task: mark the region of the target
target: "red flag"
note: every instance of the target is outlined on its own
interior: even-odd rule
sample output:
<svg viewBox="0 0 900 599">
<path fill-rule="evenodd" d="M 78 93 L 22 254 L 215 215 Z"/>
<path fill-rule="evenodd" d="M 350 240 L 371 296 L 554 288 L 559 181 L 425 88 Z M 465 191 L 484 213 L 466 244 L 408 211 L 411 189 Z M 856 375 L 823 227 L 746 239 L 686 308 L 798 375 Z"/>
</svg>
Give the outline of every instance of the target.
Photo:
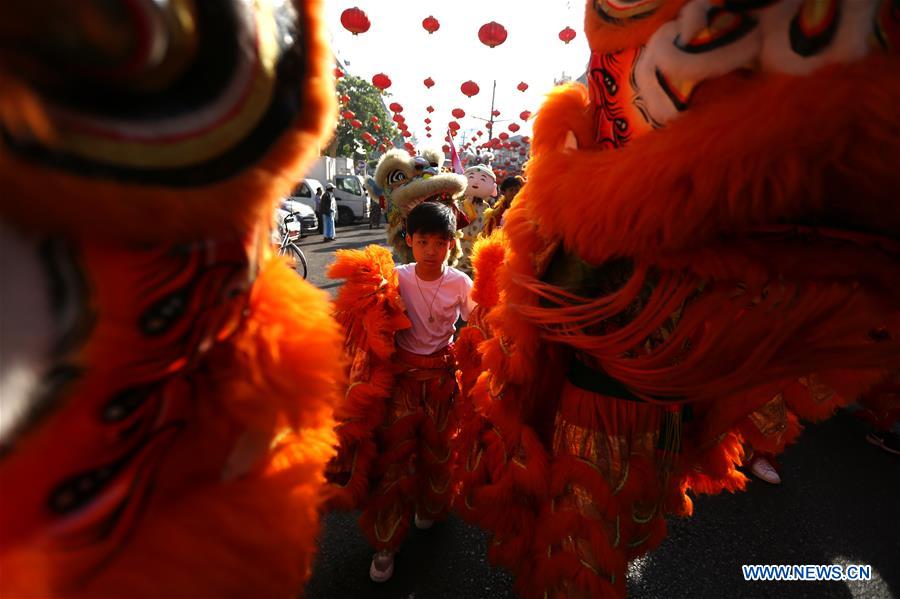
<svg viewBox="0 0 900 599">
<path fill-rule="evenodd" d="M 456 150 L 452 135 L 450 135 L 450 131 L 448 129 L 447 136 L 449 140 L 451 160 L 454 172 L 457 174 L 464 174 L 464 169 L 462 163 Z"/>
</svg>

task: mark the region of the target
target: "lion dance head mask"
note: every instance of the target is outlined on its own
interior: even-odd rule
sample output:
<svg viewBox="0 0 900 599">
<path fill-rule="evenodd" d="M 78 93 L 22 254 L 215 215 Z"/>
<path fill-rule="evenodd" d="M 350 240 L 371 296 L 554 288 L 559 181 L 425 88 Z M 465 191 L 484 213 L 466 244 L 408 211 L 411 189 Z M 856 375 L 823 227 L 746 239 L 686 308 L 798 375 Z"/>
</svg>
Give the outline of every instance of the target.
<svg viewBox="0 0 900 599">
<path fill-rule="evenodd" d="M 900 5 L 890 0 L 591 0 L 586 3 L 585 28 L 591 51 L 586 86 L 573 85 L 554 90 L 536 116 L 527 180 L 501 230 L 475 248 L 475 293 L 480 306 L 466 337 L 488 332 L 475 354 L 474 377 L 462 372 L 475 403 L 474 427 L 464 429 L 462 514 L 495 532 L 490 556 L 515 571 L 522 597 L 622 596 L 627 562 L 661 543 L 667 513 L 689 515 L 692 503 L 685 492 L 708 493 L 742 488 L 740 423 L 776 397 L 802 417 L 830 414 L 839 397 L 848 402 L 900 364 L 900 213 L 897 192 L 900 187 L 900 67 L 895 53 L 900 36 Z"/>
<path fill-rule="evenodd" d="M 327 133 L 334 113 L 333 88 L 318 1 L 275 2 L 203 1 L 70 2 L 43 0 L 0 7 L 0 243 L 3 259 L 0 471 L 4 507 L 0 516 L 0 594 L 7 596 L 296 596 L 311 564 L 321 466 L 330 456 L 330 406 L 339 376 L 339 339 L 324 298 L 271 255 L 267 242 L 274 203 L 297 179 Z"/>
</svg>

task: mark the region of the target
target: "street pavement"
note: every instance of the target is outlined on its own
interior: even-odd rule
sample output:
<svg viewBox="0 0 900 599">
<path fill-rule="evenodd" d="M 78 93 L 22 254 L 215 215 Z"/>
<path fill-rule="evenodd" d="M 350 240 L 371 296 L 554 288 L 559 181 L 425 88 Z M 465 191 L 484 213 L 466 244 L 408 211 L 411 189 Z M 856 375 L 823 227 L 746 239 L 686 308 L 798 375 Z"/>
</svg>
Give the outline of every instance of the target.
<svg viewBox="0 0 900 599">
<path fill-rule="evenodd" d="M 669 520 L 669 536 L 655 552 L 631 563 L 627 587 L 631 598 L 659 598 L 680 597 L 878 599 L 900 598 L 900 459 L 865 443 L 865 426 L 850 414 L 843 412 L 825 423 L 809 425 L 799 441 L 781 456 L 783 484 L 776 487 L 753 479 L 746 492 L 696 498 L 693 518 Z M 514 599 L 511 576 L 500 568 L 492 568 L 486 560 L 488 536 L 455 517 L 424 532 L 412 529 L 397 557 L 395 575 L 389 582 L 379 585 L 368 580 L 368 569 L 372 553 L 356 526 L 357 514 L 332 513 L 324 517 L 319 554 L 304 596 L 310 599 L 374 598 L 383 599 Z M 873 579 L 866 582 L 744 582 L 741 572 L 741 564 L 871 564 Z M 337 248 L 359 248 L 384 241 L 384 231 L 369 231 L 367 224 L 338 228 L 336 242 L 322 243 L 320 234 L 303 239 L 302 247 L 309 261 L 309 281 L 334 293 L 337 286 L 323 275 Z"/>
</svg>

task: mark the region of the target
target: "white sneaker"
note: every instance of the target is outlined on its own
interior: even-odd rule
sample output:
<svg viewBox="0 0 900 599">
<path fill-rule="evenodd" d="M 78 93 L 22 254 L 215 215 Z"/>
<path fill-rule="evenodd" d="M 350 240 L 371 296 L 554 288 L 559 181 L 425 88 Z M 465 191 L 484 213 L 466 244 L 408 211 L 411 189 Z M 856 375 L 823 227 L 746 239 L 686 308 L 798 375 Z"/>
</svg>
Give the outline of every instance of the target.
<svg viewBox="0 0 900 599">
<path fill-rule="evenodd" d="M 426 530 L 431 528 L 434 523 L 434 519 L 421 518 L 417 512 L 414 518 L 414 524 L 417 529 L 422 530 Z"/>
<path fill-rule="evenodd" d="M 762 480 L 771 484 L 781 484 L 781 479 L 778 473 L 767 459 L 761 456 L 756 456 L 751 463 L 750 470 L 755 476 Z"/>
<path fill-rule="evenodd" d="M 382 583 L 387 581 L 392 577 L 394 570 L 394 552 L 388 551 L 380 551 L 374 554 L 372 562 L 370 566 L 370 578 L 373 582 Z"/>
</svg>

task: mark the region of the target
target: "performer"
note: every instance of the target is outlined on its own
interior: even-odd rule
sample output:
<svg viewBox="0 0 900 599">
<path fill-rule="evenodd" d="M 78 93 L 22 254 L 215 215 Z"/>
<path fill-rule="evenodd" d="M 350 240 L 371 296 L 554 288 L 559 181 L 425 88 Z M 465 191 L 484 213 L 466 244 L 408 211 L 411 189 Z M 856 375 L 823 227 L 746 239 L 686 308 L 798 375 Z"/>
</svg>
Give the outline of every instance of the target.
<svg viewBox="0 0 900 599">
<path fill-rule="evenodd" d="M 406 242 L 416 261 L 394 268 L 385 249 L 372 245 L 364 251 L 341 251 L 328 276 L 348 279 L 337 300 L 338 314 L 348 334 L 347 351 L 353 360 L 347 397 L 335 411 L 340 449 L 329 468 L 329 478 L 335 486 L 334 506 L 363 509 L 359 526 L 376 551 L 369 569 L 374 582 L 386 582 L 393 574 L 395 557 L 414 514 L 415 526 L 424 530 L 447 515 L 453 491 L 451 480 L 451 440 L 458 428 L 453 404 L 457 394 L 456 367 L 452 344 L 457 319 L 467 319 L 474 305 L 470 295 L 472 283 L 467 275 L 445 264 L 455 241 L 456 219 L 450 207 L 436 202 L 421 202 L 406 217 Z"/>
<path fill-rule="evenodd" d="M 464 174 L 467 180 L 467 185 L 461 209 L 470 223 L 462 228 L 462 236 L 461 243 L 462 255 L 458 266 L 463 271 L 472 274 L 470 259 L 475 241 L 482 232 L 485 222 L 485 211 L 491 208 L 487 201 L 497 193 L 496 176 L 488 164 L 476 164 L 465 169 Z"/>
<path fill-rule="evenodd" d="M 375 171 L 374 184 L 367 180 L 370 196 L 382 198 L 388 207 L 387 241 L 392 247 L 398 260 L 403 263 L 411 262 L 414 256 L 406 243 L 405 220 L 410 211 L 421 202 L 428 200 L 441 202 L 450 207 L 455 214 L 457 229 L 468 225 L 466 217 L 459 212 L 458 202 L 466 188 L 466 180 L 462 175 L 441 171 L 445 156 L 440 149 L 426 148 L 415 156 L 410 156 L 405 150 L 391 149 L 382 156 Z M 461 235 L 457 232 L 448 260 L 450 266 L 456 265 L 461 255 L 458 239 Z"/>
<path fill-rule="evenodd" d="M 475 426 L 463 425 L 460 466 L 462 515 L 492 531 L 490 557 L 513 571 L 522 597 L 596 597 L 624 594 L 627 561 L 655 548 L 665 536 L 665 513 L 688 515 L 693 508 L 686 491 L 709 493 L 743 488 L 741 437 L 736 428 L 742 419 L 810 375 L 842 397 L 855 397 L 900 360 L 896 329 L 900 300 L 900 218 L 896 195 L 900 173 L 888 156 L 899 155 L 900 64 L 890 50 L 897 47 L 897 14 L 891 2 L 829 2 L 825 12 L 819 2 L 717 2 L 676 0 L 638 3 L 586 2 L 586 32 L 592 51 L 588 77 L 590 92 L 575 84 L 553 92 L 535 119 L 529 177 L 501 231 L 475 247 L 497 271 L 484 277 L 476 256 L 476 296 L 483 281 L 495 303 L 476 310 L 489 338 L 479 344 L 482 372 L 473 385 Z M 873 339 L 868 333 L 891 322 L 893 337 Z M 814 406 L 795 402 L 792 407 L 801 418 Z"/>
<path fill-rule="evenodd" d="M 501 196 L 493 207 L 485 211 L 484 220 L 483 235 L 488 236 L 497 228 L 501 227 L 505 218 L 506 212 L 512 205 L 513 200 L 524 184 L 524 179 L 520 176 L 511 176 L 504 179 L 499 188 Z"/>
<path fill-rule="evenodd" d="M 0 249 L 4 282 L 0 287 L 0 597 L 297 597 L 312 565 L 325 464 L 333 452 L 332 408 L 341 382 L 339 329 L 324 293 L 301 281 L 269 248 L 271 218 L 276 205 L 333 131 L 336 110 L 320 2 L 136 1 L 127 3 L 3 3 L 0 9 Z"/>
</svg>

